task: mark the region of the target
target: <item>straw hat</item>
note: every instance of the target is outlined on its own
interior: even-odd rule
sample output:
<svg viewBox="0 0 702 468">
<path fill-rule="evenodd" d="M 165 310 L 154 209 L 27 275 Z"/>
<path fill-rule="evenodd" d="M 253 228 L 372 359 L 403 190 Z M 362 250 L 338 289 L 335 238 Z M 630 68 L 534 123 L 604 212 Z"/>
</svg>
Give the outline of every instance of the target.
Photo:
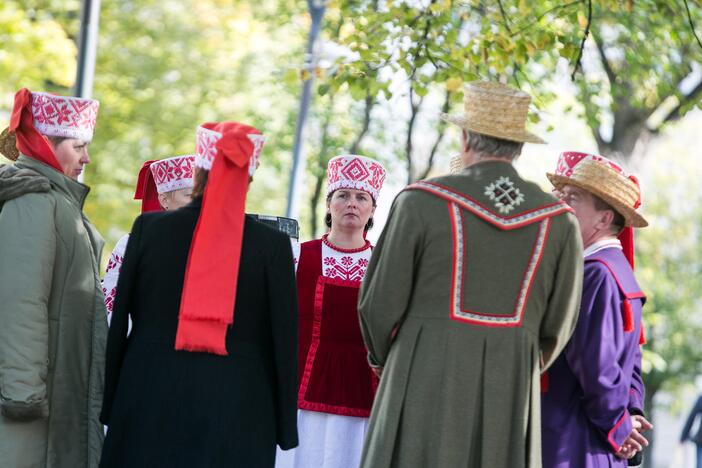
<svg viewBox="0 0 702 468">
<path fill-rule="evenodd" d="M 612 165 L 605 158 L 599 157 L 599 159 L 586 158 L 575 165 L 570 176 L 548 173 L 547 176 L 556 189 L 560 190 L 566 185 L 576 186 L 585 190 L 600 198 L 624 217 L 626 227 L 633 227 L 637 228 L 649 226 L 647 220 L 636 211 L 641 203 L 641 193 L 638 181 L 634 176 L 626 176 L 623 172 Z"/>
<path fill-rule="evenodd" d="M 8 127 L 1 132 L 0 137 L 0 153 L 10 160 L 15 161 L 19 156 L 19 152 L 16 147 L 16 140 L 14 132 L 10 132 Z"/>
<path fill-rule="evenodd" d="M 525 125 L 531 98 L 528 94 L 499 83 L 484 81 L 473 81 L 464 85 L 464 106 L 465 110 L 463 114 L 449 114 L 443 113 L 439 116 L 444 120 L 472 132 L 516 142 L 524 142 L 542 144 L 546 142 L 541 138 L 525 130 Z"/>
</svg>

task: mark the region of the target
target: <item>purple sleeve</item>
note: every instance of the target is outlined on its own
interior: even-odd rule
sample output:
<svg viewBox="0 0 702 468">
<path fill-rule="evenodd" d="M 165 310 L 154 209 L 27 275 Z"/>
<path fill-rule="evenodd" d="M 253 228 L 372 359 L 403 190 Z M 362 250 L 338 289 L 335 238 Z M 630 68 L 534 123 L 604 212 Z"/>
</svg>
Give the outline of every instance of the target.
<svg viewBox="0 0 702 468">
<path fill-rule="evenodd" d="M 632 383 L 631 375 L 625 375 L 618 361 L 619 350 L 624 344 L 624 338 L 619 291 L 615 281 L 605 266 L 595 262 L 586 264 L 584 272 L 583 293 L 580 313 L 576 329 L 565 351 L 565 357 L 573 373 L 577 378 L 583 391 L 583 408 L 588 419 L 601 433 L 614 452 L 618 451 L 632 430 L 631 420 L 627 409 Z"/>
<path fill-rule="evenodd" d="M 628 408 L 631 412 L 643 415 L 644 413 L 644 406 L 645 388 L 641 372 L 641 361 L 642 355 L 640 346 L 637 346 L 634 358 L 634 369 L 633 369 Z"/>
</svg>

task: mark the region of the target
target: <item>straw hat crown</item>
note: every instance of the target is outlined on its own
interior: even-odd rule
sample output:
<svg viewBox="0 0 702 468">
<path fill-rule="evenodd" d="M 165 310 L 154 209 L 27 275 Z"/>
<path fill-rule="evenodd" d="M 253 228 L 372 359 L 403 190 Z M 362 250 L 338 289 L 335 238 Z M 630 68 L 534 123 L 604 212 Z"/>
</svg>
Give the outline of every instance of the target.
<svg viewBox="0 0 702 468">
<path fill-rule="evenodd" d="M 447 122 L 452 123 L 468 131 L 511 141 L 543 144 L 545 140 L 525 130 L 531 98 L 528 94 L 500 83 L 484 81 L 473 81 L 464 85 L 464 114 L 448 114 L 442 113 L 440 117 Z"/>
<path fill-rule="evenodd" d="M 570 176 L 548 173 L 547 176 L 556 189 L 560 190 L 566 185 L 572 185 L 583 189 L 602 199 L 625 218 L 625 226 L 638 228 L 648 226 L 648 222 L 637 210 L 641 204 L 641 192 L 638 181 L 634 176 L 628 176 L 614 167 L 604 158 L 598 159 L 584 159 L 573 168 Z"/>
</svg>

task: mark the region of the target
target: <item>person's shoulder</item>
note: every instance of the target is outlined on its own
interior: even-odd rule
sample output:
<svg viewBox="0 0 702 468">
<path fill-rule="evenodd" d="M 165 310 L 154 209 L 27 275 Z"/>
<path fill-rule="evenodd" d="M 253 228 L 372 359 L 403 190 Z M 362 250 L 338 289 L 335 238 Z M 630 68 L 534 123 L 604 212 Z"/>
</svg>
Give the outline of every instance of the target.
<svg viewBox="0 0 702 468">
<path fill-rule="evenodd" d="M 586 261 L 584 264 L 584 282 L 588 282 L 594 285 L 609 282 L 616 282 L 615 278 L 607 265 L 600 261 Z"/>
<path fill-rule="evenodd" d="M 248 230 L 258 238 L 265 241 L 278 243 L 283 242 L 289 242 L 289 238 L 288 235 L 264 223 L 257 221 L 251 216 L 245 215 L 245 229 Z"/>
<path fill-rule="evenodd" d="M 314 239 L 303 242 L 300 245 L 301 249 L 307 250 L 317 248 L 322 244 L 322 240 L 321 238 L 319 239 Z"/>
</svg>

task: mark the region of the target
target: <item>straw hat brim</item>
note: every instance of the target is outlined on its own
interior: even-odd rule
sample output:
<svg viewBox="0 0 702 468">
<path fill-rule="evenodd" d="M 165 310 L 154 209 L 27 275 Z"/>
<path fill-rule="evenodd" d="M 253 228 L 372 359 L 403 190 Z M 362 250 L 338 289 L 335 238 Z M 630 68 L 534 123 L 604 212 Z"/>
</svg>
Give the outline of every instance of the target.
<svg viewBox="0 0 702 468">
<path fill-rule="evenodd" d="M 13 161 L 17 160 L 20 154 L 16 147 L 16 140 L 14 132 L 10 132 L 9 127 L 4 129 L 0 135 L 0 154 Z"/>
<path fill-rule="evenodd" d="M 440 113 L 440 119 L 458 126 L 466 130 L 496 138 L 522 143 L 546 144 L 546 142 L 536 135 L 525 130 L 509 130 L 500 128 L 481 126 L 475 122 L 471 122 L 465 114 L 452 114 Z"/>
<path fill-rule="evenodd" d="M 634 209 L 604 191 L 599 187 L 586 181 L 578 180 L 572 178 L 551 173 L 547 173 L 547 177 L 556 189 L 559 190 L 566 185 L 572 185 L 583 189 L 595 195 L 600 198 L 608 204 L 624 217 L 626 227 L 642 228 L 648 226 L 647 220 Z"/>
</svg>

